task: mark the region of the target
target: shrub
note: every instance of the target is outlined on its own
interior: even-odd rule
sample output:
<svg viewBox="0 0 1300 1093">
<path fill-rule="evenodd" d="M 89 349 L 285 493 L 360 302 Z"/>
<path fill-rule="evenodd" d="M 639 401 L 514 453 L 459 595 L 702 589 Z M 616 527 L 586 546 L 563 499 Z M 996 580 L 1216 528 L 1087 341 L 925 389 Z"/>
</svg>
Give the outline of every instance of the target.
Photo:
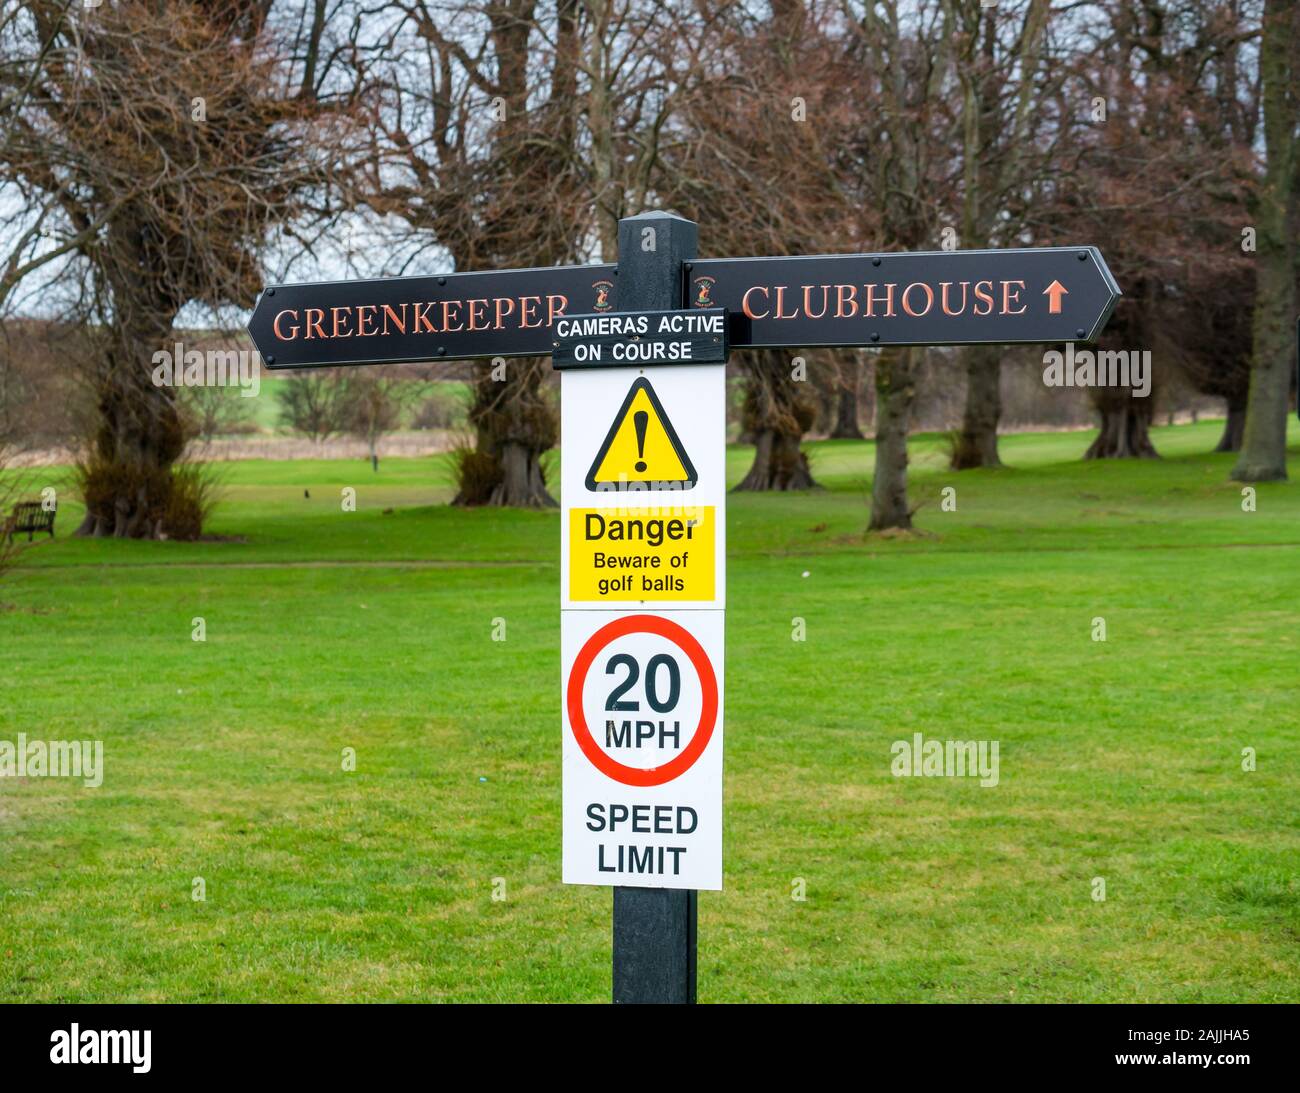
<svg viewBox="0 0 1300 1093">
<path fill-rule="evenodd" d="M 184 463 L 173 467 L 171 488 L 161 525 L 162 537 L 190 542 L 199 539 L 217 502 L 218 483 L 217 476 L 210 464 L 196 463 Z"/>
<path fill-rule="evenodd" d="M 462 442 L 452 452 L 454 472 L 458 489 L 457 498 L 458 503 L 470 506 L 491 504 L 492 494 L 501 480 L 502 470 L 499 460 L 495 454 L 477 451 L 469 442 Z"/>
<path fill-rule="evenodd" d="M 94 456 L 78 461 L 75 470 L 75 478 L 88 512 L 103 511 L 121 497 L 147 498 L 149 508 L 133 514 L 132 525 L 143 527 L 143 534 L 134 537 L 197 540 L 216 503 L 216 476 L 210 465 L 198 463 L 179 463 L 167 469 L 120 462 L 108 462 Z M 112 532 L 92 524 L 90 516 L 80 533 L 93 536 L 106 535 Z"/>
</svg>

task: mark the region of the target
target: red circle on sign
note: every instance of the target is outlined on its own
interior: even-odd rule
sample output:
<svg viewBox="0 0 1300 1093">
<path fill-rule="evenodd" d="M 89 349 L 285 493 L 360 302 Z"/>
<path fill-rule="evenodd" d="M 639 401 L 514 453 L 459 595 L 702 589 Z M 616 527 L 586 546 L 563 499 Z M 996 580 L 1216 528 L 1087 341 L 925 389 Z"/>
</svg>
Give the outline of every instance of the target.
<svg viewBox="0 0 1300 1093">
<path fill-rule="evenodd" d="M 717 680 L 708 656 L 695 638 L 683 626 L 662 617 L 650 615 L 632 615 L 619 618 L 597 630 L 581 648 L 571 669 L 567 692 L 567 705 L 571 729 L 580 748 L 593 765 L 609 777 L 626 785 L 647 787 L 665 784 L 686 772 L 706 749 L 716 724 L 718 708 Z M 598 653 L 614 640 L 632 633 L 652 633 L 671 641 L 684 651 L 697 672 L 701 684 L 702 706 L 699 724 L 687 747 L 675 758 L 660 767 L 642 768 L 625 765 L 614 760 L 596 743 L 587 724 L 582 704 L 583 689 L 588 671 Z"/>
</svg>

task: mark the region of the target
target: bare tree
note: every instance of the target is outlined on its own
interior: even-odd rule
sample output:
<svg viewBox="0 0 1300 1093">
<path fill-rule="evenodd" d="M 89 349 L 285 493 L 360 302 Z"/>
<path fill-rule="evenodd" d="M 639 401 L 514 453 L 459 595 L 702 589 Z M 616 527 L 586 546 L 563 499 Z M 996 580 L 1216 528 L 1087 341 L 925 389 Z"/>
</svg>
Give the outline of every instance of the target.
<svg viewBox="0 0 1300 1093">
<path fill-rule="evenodd" d="M 367 182 L 355 198 L 380 213 L 398 216 L 449 253 L 457 270 L 556 265 L 576 259 L 588 208 L 578 198 L 582 186 L 575 165 L 580 6 L 576 0 L 496 0 L 440 6 L 419 0 L 401 8 L 401 19 L 391 20 L 383 38 L 382 88 L 370 117 L 374 141 Z M 524 359 L 478 366 L 469 418 L 477 443 L 463 460 L 457 503 L 535 507 L 554 505 L 543 476 L 541 457 L 558 438 L 558 417 L 545 385 L 551 369 L 546 360 Z"/>
<path fill-rule="evenodd" d="M 349 381 L 344 416 L 346 430 L 366 443 L 373 471 L 379 470 L 378 444 L 383 435 L 400 427 L 404 412 L 419 389 L 408 378 L 386 374 L 379 370 L 361 370 Z"/>
<path fill-rule="evenodd" d="M 274 226 L 292 221 L 321 198 L 335 154 L 318 155 L 340 112 L 319 107 L 315 91 L 321 76 L 319 32 L 310 32 L 293 46 L 293 25 L 273 22 L 273 5 L 262 0 L 162 3 L 132 0 L 82 10 L 59 0 L 14 0 L 0 40 L 0 188 L 19 203 L 0 287 L 0 300 L 39 271 L 52 274 L 94 329 L 95 351 L 87 369 L 98 413 L 79 467 L 87 508 L 82 535 L 149 538 L 168 534 L 167 519 L 192 529 L 195 514 L 179 515 L 173 470 L 188 441 L 186 424 L 173 390 L 152 383 L 152 356 L 167 346 L 175 318 L 187 304 L 249 306 L 261 283 L 258 254 Z"/>
<path fill-rule="evenodd" d="M 1289 385 L 1295 353 L 1297 199 L 1300 195 L 1300 62 L 1295 53 L 1300 35 L 1300 6 L 1292 0 L 1266 0 L 1260 61 L 1263 90 L 1263 124 L 1266 159 L 1264 177 L 1255 208 L 1258 231 L 1257 296 L 1253 319 L 1253 354 L 1242 449 L 1230 476 L 1239 482 L 1286 479 L 1286 423 Z"/>
<path fill-rule="evenodd" d="M 1255 296 L 1254 271 L 1246 262 L 1225 260 L 1212 266 L 1190 263 L 1183 282 L 1186 290 L 1165 326 L 1180 333 L 1173 350 L 1178 366 L 1196 391 L 1224 399 L 1226 414 L 1224 431 L 1215 449 L 1218 453 L 1241 451 L 1251 370 L 1251 322 Z"/>
<path fill-rule="evenodd" d="M 346 372 L 333 369 L 321 369 L 291 374 L 277 389 L 276 395 L 279 405 L 279 420 L 282 425 L 309 438 L 319 444 L 330 436 L 343 431 L 347 428 L 351 396 L 350 385 L 353 378 Z"/>
<path fill-rule="evenodd" d="M 1058 179 L 1037 204 L 1035 233 L 1049 241 L 1087 239 L 1101 246 L 1124 294 L 1103 336 L 1101 348 L 1150 352 L 1158 386 L 1177 364 L 1214 352 L 1194 340 L 1201 323 L 1185 321 L 1189 309 L 1213 309 L 1223 283 L 1233 283 L 1249 260 L 1240 245 L 1254 166 L 1248 119 L 1253 109 L 1249 75 L 1235 64 L 1236 47 L 1256 33 L 1240 3 L 1198 0 L 1176 8 L 1150 0 L 1138 6 L 1118 0 L 1098 8 L 1104 18 L 1083 23 L 1067 94 L 1072 102 L 1101 107 L 1091 124 L 1077 127 L 1071 142 L 1058 144 Z M 1157 454 L 1149 434 L 1155 402 L 1131 387 L 1115 386 L 1090 390 L 1102 427 L 1086 458 L 1152 457 Z"/>
<path fill-rule="evenodd" d="M 594 215 L 598 255 L 608 261 L 616 256 L 618 219 L 645 211 L 652 196 L 671 203 L 672 197 L 664 187 L 664 150 L 691 136 L 674 125 L 681 107 L 703 80 L 718 22 L 726 17 L 728 4 L 714 11 L 704 6 L 668 3 L 663 0 L 582 0 L 579 32 L 582 44 L 578 54 L 579 94 L 584 103 L 575 160 L 585 197 Z"/>
<path fill-rule="evenodd" d="M 1022 9 L 983 5 L 977 0 L 944 0 L 948 25 L 955 30 L 956 49 L 952 56 L 961 96 L 961 244 L 970 249 L 1004 245 L 1024 235 L 1026 199 L 1034 180 L 1046 171 L 1051 161 L 1051 134 L 1069 133 L 1070 127 L 1063 118 L 1048 124 L 1065 67 L 1052 63 L 1048 25 L 1051 0 L 1029 0 Z M 996 436 L 1001 412 L 1000 389 L 1002 346 L 980 345 L 961 350 L 967 379 L 965 407 L 951 462 L 954 469 L 1001 466 Z"/>
<path fill-rule="evenodd" d="M 939 4 L 921 3 L 907 16 L 895 5 L 865 0 L 845 0 L 852 58 L 860 74 L 856 97 L 859 107 L 853 138 L 844 148 L 843 170 L 850 174 L 859 202 L 877 208 L 880 219 L 876 234 L 878 248 L 920 249 L 945 209 L 952 207 L 955 182 L 955 121 L 948 106 L 955 33 Z M 876 441 L 869 530 L 906 529 L 912 527 L 907 491 L 907 437 L 923 349 L 884 350 L 875 357 Z"/>
<path fill-rule="evenodd" d="M 253 404 L 236 392 L 220 386 L 187 386 L 179 394 L 182 413 L 189 418 L 189 430 L 200 440 L 209 441 L 219 436 L 253 430 Z"/>
<path fill-rule="evenodd" d="M 836 169 L 839 149 L 853 119 L 852 101 L 857 93 L 842 42 L 835 39 L 833 6 L 779 0 L 767 18 L 744 5 L 729 5 L 710 30 L 713 49 L 701 62 L 701 75 L 679 104 L 669 140 L 661 151 L 663 187 L 677 211 L 700 221 L 702 253 L 772 255 L 822 253 L 863 237 L 869 211 L 850 212 L 850 200 Z M 800 440 L 816 421 L 817 399 L 806 380 L 810 367 L 835 368 L 832 355 L 763 350 L 744 353 L 739 359 L 746 379 L 741 432 L 755 444 L 754 460 L 737 490 L 800 490 L 815 484 Z"/>
<path fill-rule="evenodd" d="M 834 419 L 828 435 L 834 439 L 863 439 L 859 421 L 859 404 L 863 363 L 858 350 L 839 351 L 835 356 L 836 370 Z"/>
</svg>

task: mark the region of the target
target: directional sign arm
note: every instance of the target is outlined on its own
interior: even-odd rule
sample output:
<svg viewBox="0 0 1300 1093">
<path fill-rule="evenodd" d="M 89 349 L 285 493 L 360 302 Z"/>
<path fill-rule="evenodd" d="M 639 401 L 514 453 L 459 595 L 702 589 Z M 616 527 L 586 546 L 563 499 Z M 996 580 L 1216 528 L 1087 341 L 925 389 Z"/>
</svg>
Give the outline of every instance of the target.
<svg viewBox="0 0 1300 1093">
<path fill-rule="evenodd" d="M 692 309 L 728 308 L 729 343 L 736 348 L 830 347 L 1042 343 L 1096 340 L 1121 293 L 1096 247 L 698 260 L 689 264 L 682 287 Z M 269 286 L 259 299 L 247 327 L 262 360 L 273 369 L 545 355 L 555 349 L 554 326 L 562 316 L 625 310 L 629 292 L 610 264 L 453 274 L 444 276 Z"/>
<path fill-rule="evenodd" d="M 248 332 L 263 361 L 273 369 L 550 355 L 552 348 L 551 326 L 564 314 L 609 311 L 615 273 L 612 264 L 450 274 L 443 276 L 380 279 L 268 286 L 259 298 L 248 323 Z"/>
<path fill-rule="evenodd" d="M 686 296 L 693 307 L 727 307 L 730 315 L 730 341 L 733 348 L 837 347 L 1088 342 L 1099 336 L 1121 293 L 1096 247 L 965 251 L 698 260 L 687 274 Z"/>
</svg>

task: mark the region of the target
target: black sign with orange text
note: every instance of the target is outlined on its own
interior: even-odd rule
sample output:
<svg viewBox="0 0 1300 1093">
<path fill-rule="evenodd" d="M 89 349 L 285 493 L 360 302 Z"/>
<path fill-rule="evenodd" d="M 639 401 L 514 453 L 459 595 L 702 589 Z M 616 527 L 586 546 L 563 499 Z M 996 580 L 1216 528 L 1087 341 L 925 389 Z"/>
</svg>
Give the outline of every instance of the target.
<svg viewBox="0 0 1300 1093">
<path fill-rule="evenodd" d="M 1100 253 L 1093 247 L 695 260 L 683 272 L 683 305 L 689 308 L 727 308 L 730 346 L 738 348 L 1087 342 L 1097 338 L 1121 294 Z M 247 328 L 264 362 L 274 369 L 464 359 L 550 355 L 555 343 L 554 323 L 565 315 L 599 315 L 617 310 L 617 267 L 605 264 L 269 286 L 259 298 Z"/>
<path fill-rule="evenodd" d="M 563 314 L 599 314 L 613 309 L 614 265 L 589 265 L 450 274 L 443 276 L 378 279 L 267 286 L 248 321 L 248 331 L 264 362 L 274 369 L 464 359 L 550 355 L 553 347 L 552 326 Z"/>
<path fill-rule="evenodd" d="M 731 346 L 737 348 L 1045 343 L 1095 340 L 1122 294 L 1098 250 L 1090 247 L 697 260 L 689 265 L 685 278 L 686 306 L 704 308 L 725 307 L 729 310 Z"/>
</svg>

